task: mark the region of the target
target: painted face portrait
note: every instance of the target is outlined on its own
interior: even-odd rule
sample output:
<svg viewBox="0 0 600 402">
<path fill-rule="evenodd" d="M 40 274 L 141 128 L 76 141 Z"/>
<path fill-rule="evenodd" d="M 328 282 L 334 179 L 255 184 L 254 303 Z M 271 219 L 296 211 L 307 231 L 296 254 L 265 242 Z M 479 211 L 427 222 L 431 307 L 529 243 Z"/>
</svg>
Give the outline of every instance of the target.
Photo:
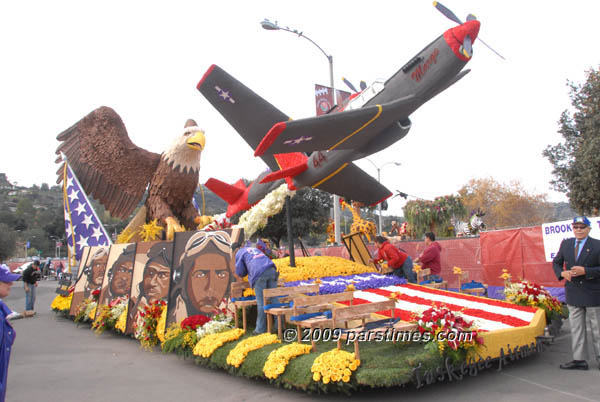
<svg viewBox="0 0 600 402">
<path fill-rule="evenodd" d="M 147 298 L 149 303 L 165 298 L 168 296 L 170 276 L 170 267 L 167 265 L 165 260 L 157 260 L 149 262 L 145 269 L 142 283 L 143 291 Z"/>
<path fill-rule="evenodd" d="M 104 275 L 108 256 L 105 253 L 103 256 L 96 258 L 92 260 L 91 273 L 89 280 L 89 289 L 95 289 L 99 288 L 102 284 L 103 279 Z"/>
<path fill-rule="evenodd" d="M 120 263 L 113 266 L 113 274 L 110 286 L 110 290 L 113 296 L 124 296 L 129 294 L 130 288 L 133 272 L 133 261 L 125 261 Z"/>
<path fill-rule="evenodd" d="M 194 260 L 194 264 L 189 271 L 187 281 L 187 291 L 189 299 L 195 309 L 203 313 L 213 313 L 229 289 L 229 285 L 231 280 L 231 274 L 228 259 L 217 249 L 211 252 L 208 249 L 205 254 L 200 255 Z M 208 245 L 207 249 L 212 248 Z"/>
<path fill-rule="evenodd" d="M 197 232 L 187 240 L 184 251 L 179 260 L 179 268 L 175 271 L 174 278 L 175 283 L 179 283 L 181 297 L 185 304 L 188 316 L 196 314 L 204 314 L 211 315 L 217 312 L 229 293 L 230 283 L 233 278 L 234 265 L 231 256 L 231 237 L 226 231 L 216 231 L 214 232 Z"/>
</svg>

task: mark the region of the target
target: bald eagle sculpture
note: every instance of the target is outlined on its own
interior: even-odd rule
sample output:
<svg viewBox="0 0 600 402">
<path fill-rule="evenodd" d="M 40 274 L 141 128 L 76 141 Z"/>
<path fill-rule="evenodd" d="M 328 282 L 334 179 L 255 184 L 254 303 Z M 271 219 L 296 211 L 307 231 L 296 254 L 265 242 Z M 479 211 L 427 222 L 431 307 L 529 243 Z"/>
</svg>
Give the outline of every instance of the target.
<svg viewBox="0 0 600 402">
<path fill-rule="evenodd" d="M 199 215 L 193 204 L 193 194 L 198 184 L 201 153 L 205 145 L 204 133 L 191 118 L 187 121 L 182 135 L 174 140 L 170 148 L 161 154 L 150 152 L 136 146 L 129 138 L 122 120 L 114 110 L 108 107 L 99 107 L 56 137 L 61 143 L 57 149 L 56 154 L 64 154 L 87 194 L 98 200 L 114 217 L 125 219 L 132 213 L 142 198 L 147 187 L 148 194 L 144 207 L 138 214 L 146 214 L 141 224 L 155 220 L 165 229 L 167 239 L 172 239 L 175 231 L 195 230 Z M 57 184 L 63 180 L 62 165 L 58 172 Z"/>
</svg>

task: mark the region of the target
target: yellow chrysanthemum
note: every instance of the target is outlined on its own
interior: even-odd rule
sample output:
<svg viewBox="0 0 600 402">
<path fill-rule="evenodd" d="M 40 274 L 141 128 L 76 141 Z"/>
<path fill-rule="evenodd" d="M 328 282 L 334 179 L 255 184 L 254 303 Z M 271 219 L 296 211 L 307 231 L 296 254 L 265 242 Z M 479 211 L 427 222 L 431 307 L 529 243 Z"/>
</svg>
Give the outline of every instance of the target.
<svg viewBox="0 0 600 402">
<path fill-rule="evenodd" d="M 134 237 L 137 232 L 132 230 L 128 228 L 126 228 L 117 236 L 117 240 L 116 243 L 119 244 L 129 243 L 133 237 Z"/>
<path fill-rule="evenodd" d="M 349 275 L 371 272 L 376 272 L 375 268 L 354 262 L 340 257 L 324 256 L 316 256 L 312 257 L 298 257 L 295 259 L 296 263 L 296 268 L 289 267 L 289 257 L 273 260 L 280 274 L 280 278 L 286 282 L 319 278 L 330 276 Z"/>
<path fill-rule="evenodd" d="M 67 297 L 60 295 L 56 296 L 51 304 L 51 309 L 61 311 L 68 310 L 70 307 L 73 293 L 70 293 Z"/>
<path fill-rule="evenodd" d="M 238 339 L 244 334 L 244 330 L 237 328 L 231 330 L 219 333 L 207 335 L 202 338 L 196 345 L 193 350 L 193 355 L 200 356 L 205 358 L 209 358 L 213 352 L 224 344 Z"/>
<path fill-rule="evenodd" d="M 126 329 L 127 317 L 127 308 L 125 308 L 125 309 L 121 314 L 118 319 L 115 325 L 115 329 L 121 332 L 121 333 L 125 333 Z"/>
<path fill-rule="evenodd" d="M 159 240 L 162 233 L 164 229 L 162 226 L 158 225 L 157 219 L 155 219 L 147 224 L 143 224 L 140 233 L 141 238 L 142 237 L 143 241 L 147 242 L 157 240 Z"/>
<path fill-rule="evenodd" d="M 275 350 L 270 353 L 263 368 L 263 372 L 267 378 L 274 379 L 276 378 L 284 372 L 287 365 L 291 359 L 301 355 L 310 353 L 311 349 L 311 345 L 305 345 L 297 343 L 291 343 Z"/>
<path fill-rule="evenodd" d="M 360 363 L 360 361 L 355 358 L 354 354 L 343 350 L 333 349 L 318 356 L 313 363 L 311 370 L 313 374 L 313 380 L 320 381 L 317 378 L 321 377 L 324 384 L 331 382 L 329 381 L 337 382 L 341 381 L 350 382 L 351 372 L 356 370 Z"/>
<path fill-rule="evenodd" d="M 88 315 L 88 317 L 90 320 L 94 320 L 94 318 L 96 314 L 97 306 L 93 308 Z"/>
<path fill-rule="evenodd" d="M 164 343 L 165 337 L 164 338 L 165 332 L 167 313 L 167 306 L 165 305 L 166 306 L 162 306 L 161 316 L 159 318 L 157 322 L 156 330 L 156 334 L 161 343 Z"/>
<path fill-rule="evenodd" d="M 269 333 L 259 334 L 245 339 L 237 344 L 229 353 L 226 360 L 228 364 L 237 368 L 241 365 L 250 351 L 256 350 L 270 344 L 281 342 L 277 336 L 277 335 Z"/>
</svg>

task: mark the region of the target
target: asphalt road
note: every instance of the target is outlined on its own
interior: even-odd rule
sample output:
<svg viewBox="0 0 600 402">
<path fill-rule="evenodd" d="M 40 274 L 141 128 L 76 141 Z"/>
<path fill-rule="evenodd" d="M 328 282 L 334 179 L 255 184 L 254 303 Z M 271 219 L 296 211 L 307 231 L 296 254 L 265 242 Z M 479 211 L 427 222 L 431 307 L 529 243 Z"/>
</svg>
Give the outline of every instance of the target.
<svg viewBox="0 0 600 402">
<path fill-rule="evenodd" d="M 145 401 L 199 400 L 218 401 L 299 401 L 325 397 L 274 388 L 267 383 L 232 376 L 222 371 L 198 367 L 192 362 L 178 359 L 175 355 L 142 351 L 135 340 L 110 333 L 97 336 L 86 326 L 77 327 L 72 321 L 56 317 L 49 307 L 56 287 L 56 281 L 44 281 L 39 284 L 36 305 L 37 316 L 12 321 L 17 333 L 9 367 L 7 401 L 55 401 L 59 402 L 82 401 Z M 412 388 L 364 391 L 353 395 L 352 400 L 396 401 L 400 398 L 412 401 L 544 401 L 600 401 L 600 371 L 595 361 L 590 362 L 590 371 L 563 371 L 558 368 L 559 363 L 571 360 L 569 327 L 567 323 L 553 344 L 543 352 L 512 363 L 500 372 L 494 368 L 462 381 L 438 383 L 419 389 Z M 24 291 L 21 282 L 17 282 L 4 302 L 14 310 L 21 311 L 24 307 Z M 327 400 L 347 400 L 345 395 L 326 395 Z"/>
</svg>

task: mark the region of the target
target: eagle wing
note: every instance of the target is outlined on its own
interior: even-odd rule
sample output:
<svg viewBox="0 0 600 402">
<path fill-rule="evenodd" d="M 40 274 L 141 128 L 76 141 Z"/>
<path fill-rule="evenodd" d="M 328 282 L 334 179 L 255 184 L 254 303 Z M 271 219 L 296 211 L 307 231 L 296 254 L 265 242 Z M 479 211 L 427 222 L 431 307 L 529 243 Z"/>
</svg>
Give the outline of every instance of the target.
<svg viewBox="0 0 600 402">
<path fill-rule="evenodd" d="M 160 160 L 160 155 L 143 149 L 133 144 L 120 117 L 113 109 L 103 106 L 93 111 L 71 127 L 59 134 L 57 138 L 61 143 L 55 153 L 64 154 L 86 193 L 98 200 L 114 217 L 125 219 L 131 214 L 143 196 L 145 190 L 155 171 Z M 62 181 L 63 164 L 57 172 L 58 176 L 57 184 Z M 62 159 L 58 156 L 57 163 Z"/>
</svg>

